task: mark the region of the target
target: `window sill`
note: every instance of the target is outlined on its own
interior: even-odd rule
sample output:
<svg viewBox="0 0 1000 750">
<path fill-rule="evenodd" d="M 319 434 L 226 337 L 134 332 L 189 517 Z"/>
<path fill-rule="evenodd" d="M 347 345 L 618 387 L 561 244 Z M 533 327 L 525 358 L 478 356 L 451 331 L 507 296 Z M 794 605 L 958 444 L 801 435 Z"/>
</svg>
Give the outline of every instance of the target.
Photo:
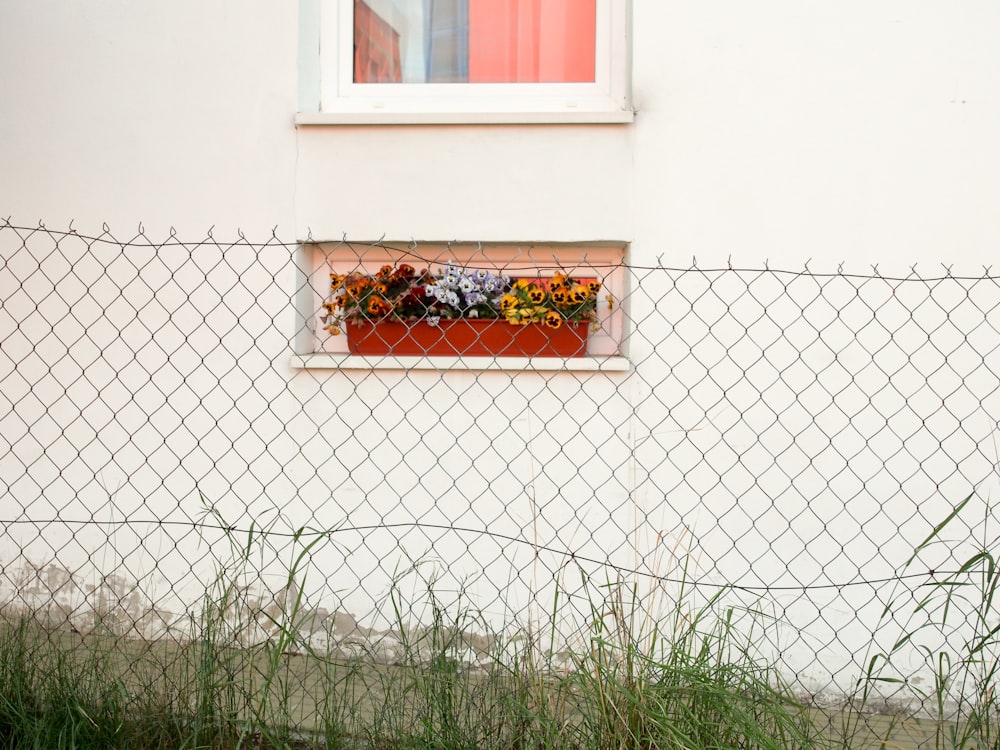
<svg viewBox="0 0 1000 750">
<path fill-rule="evenodd" d="M 586 110 L 538 111 L 472 111 L 458 112 L 436 111 L 389 111 L 373 109 L 362 111 L 328 112 L 299 112 L 294 121 L 299 126 L 361 125 L 452 124 L 628 124 L 634 121 L 634 111 L 630 109 L 600 111 Z"/>
<path fill-rule="evenodd" d="M 629 360 L 623 356 L 600 357 L 577 357 L 564 359 L 556 357 L 428 357 L 364 356 L 318 353 L 293 356 L 290 363 L 291 369 L 302 370 L 454 370 L 477 371 L 521 371 L 628 372 L 632 368 Z"/>
</svg>

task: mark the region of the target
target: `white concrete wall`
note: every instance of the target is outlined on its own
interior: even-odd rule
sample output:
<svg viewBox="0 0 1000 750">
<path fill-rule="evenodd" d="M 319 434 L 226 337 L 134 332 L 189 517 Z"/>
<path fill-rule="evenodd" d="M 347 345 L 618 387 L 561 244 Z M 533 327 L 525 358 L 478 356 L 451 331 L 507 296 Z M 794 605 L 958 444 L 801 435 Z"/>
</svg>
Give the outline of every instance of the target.
<svg viewBox="0 0 1000 750">
<path fill-rule="evenodd" d="M 58 227 L 73 219 L 78 230 L 92 232 L 106 222 L 122 235 L 133 231 L 140 222 L 154 235 L 163 235 L 171 225 L 183 233 L 203 235 L 210 226 L 256 233 L 290 223 L 294 211 L 296 64 L 297 23 L 294 3 L 243 2 L 144 4 L 113 2 L 90 5 L 17 1 L 0 6 L 4 95 L 0 123 L 0 152 L 3 162 L 0 196 L 5 215 L 33 224 L 39 220 Z"/>
<path fill-rule="evenodd" d="M 988 262 L 996 227 L 999 145 L 993 136 L 1000 96 L 990 32 L 998 10 L 986 0 L 962 2 L 699 2 L 633 1 L 634 124 L 617 126 L 304 127 L 296 132 L 298 9 L 294 2 L 180 2 L 157 8 L 113 1 L 91 7 L 9 0 L 0 10 L 5 85 L 0 134 L 0 206 L 19 221 L 60 225 L 73 218 L 80 230 L 106 223 L 124 234 L 140 222 L 155 235 L 172 225 L 190 238 L 213 226 L 257 232 L 277 226 L 289 234 L 435 240 L 630 240 L 639 256 L 712 263 L 731 256 L 740 264 L 798 265 L 807 260 L 889 263 Z"/>
<path fill-rule="evenodd" d="M 635 265 L 759 267 L 862 271 L 939 273 L 942 262 L 972 275 L 994 262 L 1000 193 L 1000 53 L 994 39 L 1000 7 L 988 0 L 942 1 L 633 0 L 634 124 L 621 125 L 295 126 L 299 22 L 296 2 L 68 3 L 7 0 L 0 5 L 0 214 L 16 225 L 99 233 L 104 222 L 120 240 L 142 229 L 156 243 L 173 228 L 189 246 L 164 253 L 164 268 L 182 269 L 185 253 L 218 252 L 191 247 L 214 226 L 216 237 L 266 242 L 274 226 L 282 239 L 532 242 L 626 242 Z M 711 388 L 688 400 L 683 366 L 667 379 L 652 353 L 671 331 L 668 316 L 650 320 L 631 346 L 639 377 L 560 375 L 541 388 L 537 376 L 520 379 L 537 401 L 520 422 L 502 424 L 507 408 L 524 409 L 508 375 L 433 374 L 296 372 L 285 364 L 294 334 L 292 252 L 262 252 L 261 267 L 278 284 L 262 297 L 262 335 L 256 347 L 232 340 L 242 368 L 261 377 L 253 391 L 222 362 L 206 361 L 198 336 L 169 352 L 175 374 L 144 376 L 169 389 L 179 377 L 190 389 L 172 398 L 212 405 L 192 413 L 170 446 L 121 439 L 146 419 L 128 412 L 85 447 L 92 462 L 44 464 L 60 502 L 31 499 L 34 513 L 91 513 L 106 506 L 99 494 L 120 487 L 119 507 L 187 518 L 198 514 L 196 486 L 237 514 L 277 496 L 294 520 L 336 524 L 342 516 L 391 522 L 400 511 L 390 490 L 414 484 L 412 471 L 381 485 L 373 473 L 345 480 L 367 450 L 395 467 L 400 459 L 391 441 L 357 442 L 328 457 L 318 429 L 361 430 L 373 410 L 412 437 L 397 413 L 406 404 L 423 410 L 419 387 L 442 383 L 436 404 L 445 409 L 458 388 L 497 404 L 478 438 L 519 446 L 517 460 L 544 453 L 531 420 L 547 415 L 553 396 L 577 394 L 579 413 L 599 419 L 591 436 L 615 471 L 592 479 L 608 494 L 583 499 L 561 493 L 559 467 L 535 486 L 555 520 L 543 522 L 579 540 L 589 512 L 650 518 L 644 541 L 699 512 L 705 540 L 721 555 L 731 542 L 711 523 L 744 483 L 732 473 L 727 491 L 693 481 L 663 505 L 663 487 L 678 487 L 678 470 L 696 443 L 673 446 L 667 437 L 698 426 L 705 451 L 719 450 L 722 423 L 735 418 L 751 442 L 770 418 L 710 414 Z M 63 428 L 52 408 L 87 401 L 90 417 L 107 422 L 78 370 L 64 374 L 72 389 L 28 372 L 63 360 L 57 346 L 37 360 L 9 359 L 8 389 L 30 389 L 38 397 L 40 446 L 52 445 Z M 513 502 L 503 494 L 473 508 L 461 484 L 435 499 L 418 482 L 406 515 L 448 522 L 453 508 L 497 519 Z M 122 409 L 142 384 L 128 386 L 127 359 L 160 363 L 155 349 L 101 354 L 108 402 Z M 392 536 L 353 539 L 356 571 L 376 570 L 394 548 Z M 488 591 L 506 582 L 512 561 L 525 583 L 531 555 L 511 560 L 495 550 L 496 569 L 479 580 Z M 533 523 L 531 499 L 523 486 L 515 492 L 519 506 L 496 527 L 510 534 Z M 161 327 L 199 285 L 182 274 L 160 309 Z M 893 542 L 885 519 L 866 547 L 849 551 L 855 562 Z M 988 447 L 995 421 L 981 403 L 973 439 Z M 77 539 L 74 555 L 99 563 L 106 542 Z M 926 529 L 926 522 L 878 565 L 892 568 Z M 99 355 L 75 327 L 71 343 L 80 362 Z M 196 331 L 210 350 L 213 332 L 194 323 L 170 329 L 177 340 Z M 438 434 L 441 467 L 467 460 Z M 508 484 L 523 476 L 512 459 L 496 458 Z M 30 528 L 18 543 L 45 549 L 69 541 L 32 538 Z M 197 541 L 189 539 L 169 564 L 182 571 Z M 597 554 L 621 542 L 598 534 L 586 540 Z M 921 511 L 929 524 L 953 497 L 950 493 Z M 645 322 L 654 302 L 636 297 L 632 318 Z M 150 570 L 151 532 L 133 569 Z M 354 586 L 332 557 L 335 590 Z M 653 388 L 661 404 L 682 404 L 670 415 L 649 408 Z M 136 302 L 158 287 L 156 280 L 125 295 Z M 256 457 L 264 482 L 247 476 L 247 457 Z M 224 317 L 211 298 L 190 309 Z M 764 506 L 733 521 L 752 529 Z M 246 260 L 253 251 L 236 244 L 225 257 Z M 443 548 L 461 554 L 466 541 L 448 537 Z M 389 384 L 398 382 L 398 405 L 384 402 Z M 832 462 L 818 472 L 825 482 L 840 471 Z M 284 480 L 286 464 L 311 478 Z M 647 421 L 632 423 L 634 405 L 641 404 Z M 54 308 L 37 314 L 51 323 L 63 314 Z M 798 496 L 790 512 L 805 512 L 810 504 Z M 757 558 L 733 562 L 742 576 Z M 228 292 L 234 307 L 246 304 L 239 292 Z M 890 506 L 884 519 L 913 509 Z M 384 590 L 384 576 L 364 591 Z M 326 506 L 333 490 L 343 507 Z M 156 278 L 152 264 L 136 277 Z M 806 546 L 791 534 L 783 544 Z M 123 549 L 142 547 L 130 536 Z"/>
</svg>

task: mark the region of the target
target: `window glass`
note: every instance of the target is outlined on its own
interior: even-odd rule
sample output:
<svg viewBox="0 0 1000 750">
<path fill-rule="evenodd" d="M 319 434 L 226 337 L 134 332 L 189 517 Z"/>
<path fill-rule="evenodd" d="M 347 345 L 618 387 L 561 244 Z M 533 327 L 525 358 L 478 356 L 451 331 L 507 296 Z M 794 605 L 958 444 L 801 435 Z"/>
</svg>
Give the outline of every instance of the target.
<svg viewBox="0 0 1000 750">
<path fill-rule="evenodd" d="M 354 83 L 582 83 L 595 82 L 596 0 L 354 0 Z"/>
</svg>

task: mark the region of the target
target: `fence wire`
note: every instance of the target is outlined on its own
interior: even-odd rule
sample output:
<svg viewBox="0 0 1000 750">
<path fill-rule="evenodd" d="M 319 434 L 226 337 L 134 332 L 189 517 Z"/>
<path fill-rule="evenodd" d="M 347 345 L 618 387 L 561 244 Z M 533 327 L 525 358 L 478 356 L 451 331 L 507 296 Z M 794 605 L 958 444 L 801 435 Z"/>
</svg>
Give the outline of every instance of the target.
<svg viewBox="0 0 1000 750">
<path fill-rule="evenodd" d="M 609 584 L 635 587 L 645 616 L 664 619 L 681 606 L 735 606 L 765 612 L 775 627 L 759 646 L 801 695 L 848 696 L 874 653 L 891 649 L 930 585 L 946 580 L 995 539 L 989 502 L 996 492 L 1000 278 L 989 273 L 888 276 L 802 270 L 676 268 L 627 262 L 622 248 L 387 247 L 379 244 L 200 239 L 96 236 L 0 223 L 0 601 L 7 616 L 30 614 L 53 629 L 151 642 L 192 637 L 209 592 L 232 581 L 240 603 L 226 611 L 243 643 L 267 642 L 293 612 L 296 644 L 329 654 L 379 653 L 390 660 L 420 611 L 399 619 L 391 593 L 419 600 L 429 579 L 441 607 L 475 607 L 480 629 L 495 634 L 553 620 L 564 655 L 581 643 Z M 604 283 L 597 323 L 580 357 L 351 355 L 347 331 L 330 335 L 324 305 L 334 299 L 329 275 L 409 261 L 434 269 L 451 260 L 520 277 L 544 277 L 563 269 Z M 969 636 L 976 606 L 946 612 L 926 650 Z M 910 678 L 929 668 L 917 648 L 902 659 Z M 920 546 L 962 501 L 968 501 L 931 544 Z"/>
</svg>

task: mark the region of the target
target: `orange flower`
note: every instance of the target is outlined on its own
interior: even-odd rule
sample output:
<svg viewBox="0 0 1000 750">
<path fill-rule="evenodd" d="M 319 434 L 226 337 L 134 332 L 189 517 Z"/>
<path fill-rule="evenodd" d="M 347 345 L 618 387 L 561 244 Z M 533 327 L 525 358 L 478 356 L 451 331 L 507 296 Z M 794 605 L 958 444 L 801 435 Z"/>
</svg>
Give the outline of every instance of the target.
<svg viewBox="0 0 1000 750">
<path fill-rule="evenodd" d="M 560 328 L 563 322 L 563 317 L 557 311 L 549 311 L 545 316 L 543 323 L 549 328 L 556 329 Z"/>
<path fill-rule="evenodd" d="M 570 300 L 567 294 L 564 290 L 560 289 L 556 289 L 551 292 L 551 297 L 553 301 L 556 305 L 563 306 L 567 304 Z"/>
<path fill-rule="evenodd" d="M 528 297 L 531 302 L 537 305 L 542 303 L 544 299 L 545 295 L 545 291 L 536 287 L 532 287 L 532 288 L 528 290 Z"/>
<path fill-rule="evenodd" d="M 390 308 L 381 297 L 373 296 L 368 301 L 367 309 L 370 314 L 379 316 L 388 313 Z"/>
<path fill-rule="evenodd" d="M 572 291 L 572 298 L 574 302 L 581 303 L 585 302 L 589 294 L 589 291 L 587 287 L 581 284 L 574 287 Z"/>
<path fill-rule="evenodd" d="M 601 283 L 595 280 L 593 280 L 587 283 L 589 292 L 596 295 L 600 291 L 602 286 Z"/>
</svg>

